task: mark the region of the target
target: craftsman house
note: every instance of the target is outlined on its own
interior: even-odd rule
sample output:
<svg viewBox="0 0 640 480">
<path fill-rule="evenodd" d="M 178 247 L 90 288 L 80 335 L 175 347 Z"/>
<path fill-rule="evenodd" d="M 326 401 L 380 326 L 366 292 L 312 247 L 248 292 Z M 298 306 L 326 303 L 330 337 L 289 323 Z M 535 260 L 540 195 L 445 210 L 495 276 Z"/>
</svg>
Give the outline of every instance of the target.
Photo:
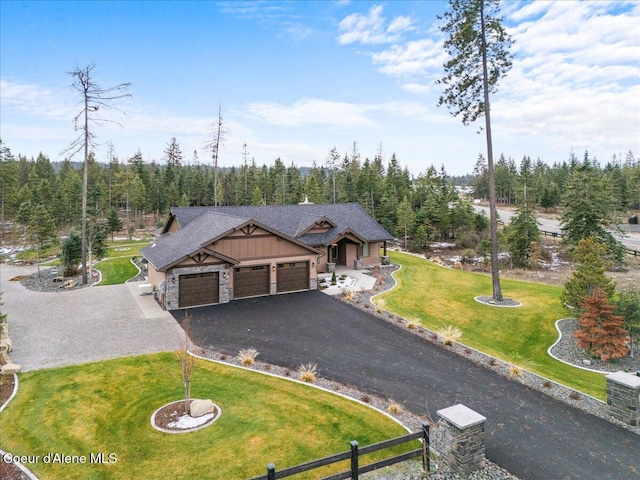
<svg viewBox="0 0 640 480">
<path fill-rule="evenodd" d="M 140 250 L 148 262 L 148 281 L 154 288 L 159 302 L 168 310 L 228 302 L 235 299 L 317 289 L 317 273 L 331 271 L 338 265 L 360 268 L 379 264 L 381 260 L 380 248 L 386 253 L 387 242 L 393 237 L 374 220 L 357 204 L 304 204 L 294 205 L 218 207 L 172 207 L 167 222 L 152 245 Z"/>
</svg>

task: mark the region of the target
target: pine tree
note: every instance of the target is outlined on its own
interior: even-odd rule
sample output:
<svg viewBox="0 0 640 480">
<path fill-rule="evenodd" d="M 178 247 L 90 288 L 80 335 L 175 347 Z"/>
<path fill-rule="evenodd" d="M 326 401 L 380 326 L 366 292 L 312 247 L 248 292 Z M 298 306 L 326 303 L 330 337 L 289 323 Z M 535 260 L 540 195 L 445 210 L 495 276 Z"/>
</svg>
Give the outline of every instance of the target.
<svg viewBox="0 0 640 480">
<path fill-rule="evenodd" d="M 624 328 L 628 330 L 630 335 L 630 353 L 631 357 L 634 357 L 637 342 L 637 338 L 640 333 L 640 290 L 636 289 L 631 289 L 631 290 L 620 292 L 617 307 L 615 311 L 616 314 L 624 317 Z"/>
<path fill-rule="evenodd" d="M 253 192 L 251 199 L 251 205 L 263 205 L 267 204 L 265 202 L 263 193 L 260 187 L 261 186 L 256 186 Z"/>
<path fill-rule="evenodd" d="M 519 206 L 516 216 L 513 217 L 506 231 L 507 241 L 509 252 L 513 261 L 516 266 L 525 266 L 530 267 L 532 263 L 529 253 L 532 243 L 540 241 L 540 233 L 535 215 L 525 202 Z"/>
<path fill-rule="evenodd" d="M 490 207 L 491 247 L 491 265 L 493 296 L 495 301 L 503 301 L 499 277 L 497 220 L 495 178 L 493 162 L 493 148 L 490 113 L 490 95 L 496 91 L 498 82 L 512 67 L 510 48 L 513 43 L 500 18 L 498 0 L 449 0 L 449 8 L 441 18 L 444 22 L 440 29 L 447 37 L 444 43 L 449 59 L 444 65 L 446 75 L 436 83 L 445 85 L 444 93 L 439 100 L 439 105 L 447 105 L 453 116 L 461 115 L 464 126 L 474 122 L 480 117 L 484 117 L 487 148 L 488 170 L 488 188 Z"/>
<path fill-rule="evenodd" d="M 116 209 L 112 208 L 109 213 L 107 221 L 108 230 L 112 237 L 112 242 L 114 238 L 114 233 L 118 232 L 123 229 L 123 224 L 120 218 Z"/>
<path fill-rule="evenodd" d="M 579 328 L 574 334 L 578 346 L 588 350 L 593 354 L 599 356 L 602 361 L 622 358 L 629 353 L 628 343 L 629 335 L 628 331 L 623 328 L 624 318 L 613 314 L 614 306 L 612 306 L 607 298 L 607 291 L 597 287 L 592 296 L 586 297 L 582 303 L 585 312 L 579 318 Z"/>
<path fill-rule="evenodd" d="M 72 230 L 69 235 L 69 237 L 62 241 L 61 250 L 63 273 L 64 277 L 74 276 L 77 272 L 77 267 L 81 260 L 82 254 L 82 250 L 81 235 L 79 231 Z"/>
<path fill-rule="evenodd" d="M 406 196 L 405 196 L 397 208 L 397 217 L 398 221 L 397 230 L 397 235 L 404 237 L 404 248 L 407 250 L 409 235 L 412 229 L 415 215 Z"/>
<path fill-rule="evenodd" d="M 181 151 L 180 145 L 176 138 L 172 137 L 165 150 L 164 151 L 167 164 L 171 165 L 175 167 L 179 167 L 182 165 L 183 155 Z"/>
<path fill-rule="evenodd" d="M 40 254 L 43 247 L 48 245 L 56 236 L 54 219 L 45 207 L 41 205 L 36 205 L 31 212 L 30 218 L 27 227 L 27 232 L 28 238 L 36 243 L 37 263 L 37 268 L 38 278 L 40 275 Z"/>
<path fill-rule="evenodd" d="M 623 261 L 626 250 L 623 244 L 614 237 L 608 228 L 611 223 L 610 212 L 612 211 L 609 193 L 604 189 L 602 180 L 596 168 L 590 165 L 588 158 L 585 153 L 585 161 L 583 165 L 575 169 L 567 186 L 563 201 L 565 209 L 562 219 L 563 242 L 573 248 L 583 239 L 592 236 L 605 246 L 609 256 L 613 256 L 617 261 Z"/>
<path fill-rule="evenodd" d="M 579 313 L 581 310 L 581 304 L 585 298 L 594 294 L 595 290 L 599 288 L 603 290 L 610 300 L 614 293 L 615 285 L 611 279 L 605 274 L 605 247 L 594 238 L 590 237 L 580 241 L 574 252 L 574 260 L 578 264 L 571 278 L 565 283 L 563 291 L 561 295 L 561 300 L 564 305 L 571 309 L 577 308 Z"/>
</svg>

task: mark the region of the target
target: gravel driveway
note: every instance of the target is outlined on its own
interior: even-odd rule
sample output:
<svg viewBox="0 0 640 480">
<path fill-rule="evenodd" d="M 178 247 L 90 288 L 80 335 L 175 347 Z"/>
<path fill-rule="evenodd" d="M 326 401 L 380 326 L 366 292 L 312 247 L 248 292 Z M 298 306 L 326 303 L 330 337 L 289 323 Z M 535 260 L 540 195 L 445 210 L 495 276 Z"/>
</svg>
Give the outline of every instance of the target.
<svg viewBox="0 0 640 480">
<path fill-rule="evenodd" d="M 18 282 L 9 280 L 18 275 L 29 275 L 37 269 L 32 266 L 16 266 L 0 264 L 0 288 L 4 293 L 2 311 L 8 315 L 9 331 L 14 347 L 11 357 L 13 362 L 22 366 L 22 371 L 27 371 L 95 361 L 132 355 L 174 350 L 178 347 L 178 336 L 181 329 L 172 316 L 158 308 L 150 312 L 148 305 L 149 297 L 136 297 L 126 285 L 98 286 L 57 293 L 35 292 L 27 289 Z M 148 303 L 139 305 L 140 300 Z"/>
</svg>

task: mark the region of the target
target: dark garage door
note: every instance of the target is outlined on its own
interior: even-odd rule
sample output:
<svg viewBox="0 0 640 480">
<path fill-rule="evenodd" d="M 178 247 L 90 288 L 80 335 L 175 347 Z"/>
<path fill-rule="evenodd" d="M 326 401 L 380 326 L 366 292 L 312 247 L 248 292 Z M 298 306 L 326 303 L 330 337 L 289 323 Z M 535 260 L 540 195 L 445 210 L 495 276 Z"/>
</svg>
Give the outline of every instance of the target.
<svg viewBox="0 0 640 480">
<path fill-rule="evenodd" d="M 305 290 L 309 290 L 309 262 L 297 262 L 295 263 L 288 263 L 278 264 L 277 275 L 277 292 L 280 293 Z"/>
<path fill-rule="evenodd" d="M 179 307 L 182 308 L 219 303 L 219 276 L 218 272 L 205 272 L 179 276 Z"/>
<path fill-rule="evenodd" d="M 266 295 L 270 295 L 270 289 L 269 266 L 263 264 L 262 266 L 244 267 L 234 268 L 234 299 Z"/>
</svg>

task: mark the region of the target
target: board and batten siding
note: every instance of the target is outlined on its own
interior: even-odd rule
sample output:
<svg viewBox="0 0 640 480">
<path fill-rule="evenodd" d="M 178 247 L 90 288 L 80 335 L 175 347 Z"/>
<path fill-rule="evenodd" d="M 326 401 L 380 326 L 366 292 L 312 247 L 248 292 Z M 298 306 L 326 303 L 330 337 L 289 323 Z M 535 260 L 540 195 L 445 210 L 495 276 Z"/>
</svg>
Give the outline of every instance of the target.
<svg viewBox="0 0 640 480">
<path fill-rule="evenodd" d="M 251 234 L 247 234 L 242 231 L 235 232 L 214 243 L 212 246 L 216 251 L 235 259 L 242 261 L 256 259 L 268 259 L 280 257 L 301 256 L 309 256 L 309 250 L 301 246 L 286 240 L 262 229 L 256 228 Z"/>
</svg>

